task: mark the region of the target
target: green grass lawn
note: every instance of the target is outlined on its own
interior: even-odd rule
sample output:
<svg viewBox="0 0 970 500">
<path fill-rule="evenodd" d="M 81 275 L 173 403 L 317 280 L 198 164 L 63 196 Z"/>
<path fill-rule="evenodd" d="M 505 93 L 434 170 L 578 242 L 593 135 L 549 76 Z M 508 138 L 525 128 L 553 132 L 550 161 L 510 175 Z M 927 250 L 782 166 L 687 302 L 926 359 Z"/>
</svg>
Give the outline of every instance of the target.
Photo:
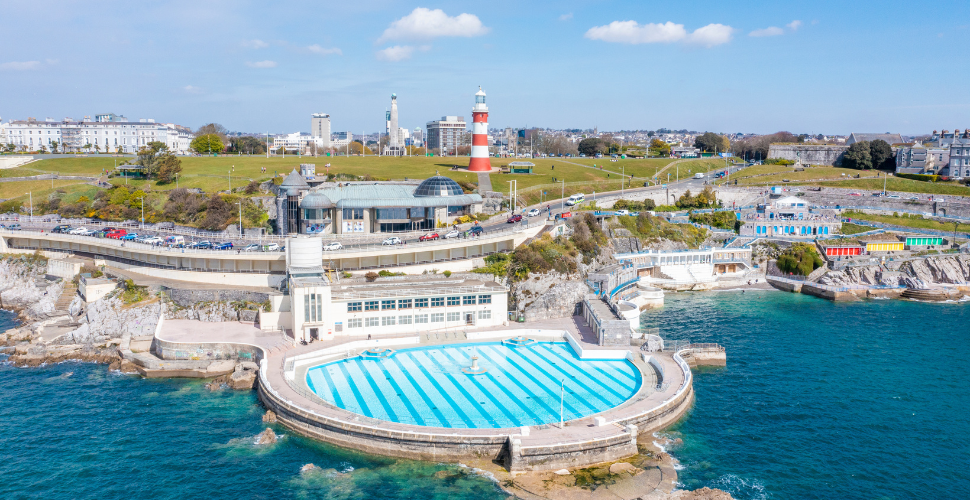
<svg viewBox="0 0 970 500">
<path fill-rule="evenodd" d="M 876 176 L 875 171 L 864 172 L 859 170 L 833 167 L 810 167 L 796 173 L 792 167 L 784 166 L 759 165 L 742 170 L 739 175 L 734 176 L 739 185 L 764 184 L 777 184 L 787 178 L 794 182 L 821 179 L 828 179 L 837 180 L 861 174 L 865 176 Z M 768 175 L 753 176 L 760 174 L 772 174 Z M 825 185 L 831 185 L 827 181 Z M 867 179 L 858 179 L 862 181 Z"/>
<path fill-rule="evenodd" d="M 849 218 L 916 228 L 950 232 L 954 231 L 961 232 L 970 232 L 970 224 L 964 223 L 960 223 L 956 225 L 956 229 L 954 223 L 947 222 L 945 223 L 934 220 L 924 219 L 917 217 L 909 217 L 885 215 L 879 215 L 850 211 L 843 212 L 843 217 Z"/>
<path fill-rule="evenodd" d="M 937 182 L 937 183 L 890 177 L 886 182 L 886 190 L 891 191 L 962 196 L 970 196 L 970 187 L 954 182 Z M 846 180 L 818 183 L 801 183 L 795 182 L 791 184 L 810 184 L 831 187 L 854 188 L 864 190 L 883 191 L 883 179 L 860 179 Z"/>
<path fill-rule="evenodd" d="M 77 157 L 67 155 L 63 158 L 36 161 L 20 167 L 0 170 L 0 177 L 22 177 L 55 173 L 63 175 L 72 175 L 99 176 L 103 170 L 110 172 L 114 169 L 116 163 L 122 163 L 128 158 L 94 157 Z"/>
<path fill-rule="evenodd" d="M 21 197 L 28 198 L 28 192 L 32 193 L 36 200 L 40 196 L 46 196 L 42 193 L 47 193 L 51 191 L 51 180 L 39 180 L 37 181 L 27 181 L 5 182 L 0 183 L 0 199 L 12 199 Z M 83 184 L 85 181 L 67 180 L 54 180 L 54 189 L 72 185 Z"/>
<path fill-rule="evenodd" d="M 873 230 L 873 228 L 868 226 L 864 226 L 850 223 L 843 223 L 841 229 L 842 234 L 849 235 L 861 233 Z"/>
</svg>

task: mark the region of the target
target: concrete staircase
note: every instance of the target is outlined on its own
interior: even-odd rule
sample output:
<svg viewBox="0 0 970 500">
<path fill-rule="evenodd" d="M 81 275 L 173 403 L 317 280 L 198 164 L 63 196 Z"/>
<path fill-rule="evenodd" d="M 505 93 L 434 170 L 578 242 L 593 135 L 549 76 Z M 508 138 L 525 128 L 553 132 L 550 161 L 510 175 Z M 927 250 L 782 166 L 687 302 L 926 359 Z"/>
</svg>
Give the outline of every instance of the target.
<svg viewBox="0 0 970 500">
<path fill-rule="evenodd" d="M 55 304 L 55 311 L 62 311 L 66 314 L 73 299 L 77 294 L 78 290 L 77 286 L 72 282 L 65 281 L 64 289 L 62 293 Z"/>
</svg>

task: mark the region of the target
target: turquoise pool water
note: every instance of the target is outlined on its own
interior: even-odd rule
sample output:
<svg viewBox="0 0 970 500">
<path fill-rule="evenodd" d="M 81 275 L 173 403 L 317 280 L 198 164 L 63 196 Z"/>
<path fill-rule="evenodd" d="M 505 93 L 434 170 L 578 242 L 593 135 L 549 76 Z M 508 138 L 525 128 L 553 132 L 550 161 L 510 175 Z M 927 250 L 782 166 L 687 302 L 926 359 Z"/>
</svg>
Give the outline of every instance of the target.
<svg viewBox="0 0 970 500">
<path fill-rule="evenodd" d="M 546 424 L 560 421 L 560 398 L 563 391 L 563 419 L 570 420 L 596 414 L 616 406 L 630 398 L 638 391 L 642 380 L 638 369 L 627 360 L 581 360 L 567 343 L 542 342 L 526 346 L 511 346 L 500 343 L 486 343 L 408 348 L 397 351 L 386 359 L 363 359 L 357 357 L 321 365 L 308 370 L 306 380 L 310 388 L 323 399 L 341 408 L 369 417 L 407 424 L 451 428 L 503 428 Z M 468 375 L 461 370 L 470 366 L 472 355 L 479 355 L 478 365 L 487 370 L 482 375 Z"/>
</svg>

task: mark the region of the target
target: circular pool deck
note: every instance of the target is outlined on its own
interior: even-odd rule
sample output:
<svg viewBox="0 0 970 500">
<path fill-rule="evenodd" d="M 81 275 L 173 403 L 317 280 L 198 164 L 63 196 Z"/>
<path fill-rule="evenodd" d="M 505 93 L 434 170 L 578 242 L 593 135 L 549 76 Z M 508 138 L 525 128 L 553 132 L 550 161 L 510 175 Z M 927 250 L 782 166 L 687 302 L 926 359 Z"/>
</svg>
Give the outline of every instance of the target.
<svg viewBox="0 0 970 500">
<path fill-rule="evenodd" d="M 637 347 L 601 347 L 581 342 L 580 335 L 573 333 L 573 342 L 585 357 L 594 357 L 607 351 L 614 355 L 619 351 L 629 352 L 632 366 L 640 373 L 641 382 L 632 396 L 616 406 L 567 421 L 562 429 L 558 421 L 526 426 L 466 428 L 445 427 L 431 422 L 419 425 L 376 418 L 340 407 L 316 395 L 307 384 L 307 372 L 314 367 L 345 359 L 345 354 L 332 354 L 344 350 L 342 346 L 359 345 L 363 342 L 355 338 L 337 339 L 317 348 L 316 352 L 331 351 L 330 357 L 299 366 L 288 366 L 286 353 L 271 353 L 261 361 L 259 396 L 266 406 L 275 412 L 280 423 L 301 434 L 349 448 L 376 454 L 430 460 L 459 460 L 470 457 L 487 458 L 503 463 L 509 470 L 546 470 L 585 465 L 619 459 L 637 453 L 636 440 L 638 434 L 653 431 L 671 424 L 688 409 L 693 399 L 692 378 L 688 365 L 676 353 L 650 353 L 645 360 Z M 417 339 L 397 339 L 405 345 L 392 345 L 394 341 L 383 339 L 381 346 L 400 350 L 416 346 Z M 293 349 L 305 356 L 315 352 L 312 348 Z M 465 342 L 451 342 L 443 345 L 460 348 Z M 512 338 L 520 332 L 509 330 L 507 338 Z M 658 381 L 657 373 L 663 373 L 666 378 Z"/>
</svg>

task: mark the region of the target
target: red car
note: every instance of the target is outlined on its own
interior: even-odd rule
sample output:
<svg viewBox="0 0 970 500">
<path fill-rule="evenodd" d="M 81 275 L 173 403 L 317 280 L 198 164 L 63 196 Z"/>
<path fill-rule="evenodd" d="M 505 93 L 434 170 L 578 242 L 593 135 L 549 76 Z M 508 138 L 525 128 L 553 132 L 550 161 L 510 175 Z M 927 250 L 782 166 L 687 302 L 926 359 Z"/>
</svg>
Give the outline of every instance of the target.
<svg viewBox="0 0 970 500">
<path fill-rule="evenodd" d="M 123 229 L 118 229 L 113 231 L 106 234 L 105 237 L 108 238 L 115 239 L 119 239 L 127 234 L 127 231 Z"/>
<path fill-rule="evenodd" d="M 507 219 L 507 223 L 514 223 L 519 222 L 523 219 L 522 215 L 518 214 L 516 214 Z"/>
<path fill-rule="evenodd" d="M 438 233 L 437 232 L 433 232 L 421 236 L 419 237 L 419 241 L 429 241 L 438 240 L 440 237 Z"/>
</svg>

